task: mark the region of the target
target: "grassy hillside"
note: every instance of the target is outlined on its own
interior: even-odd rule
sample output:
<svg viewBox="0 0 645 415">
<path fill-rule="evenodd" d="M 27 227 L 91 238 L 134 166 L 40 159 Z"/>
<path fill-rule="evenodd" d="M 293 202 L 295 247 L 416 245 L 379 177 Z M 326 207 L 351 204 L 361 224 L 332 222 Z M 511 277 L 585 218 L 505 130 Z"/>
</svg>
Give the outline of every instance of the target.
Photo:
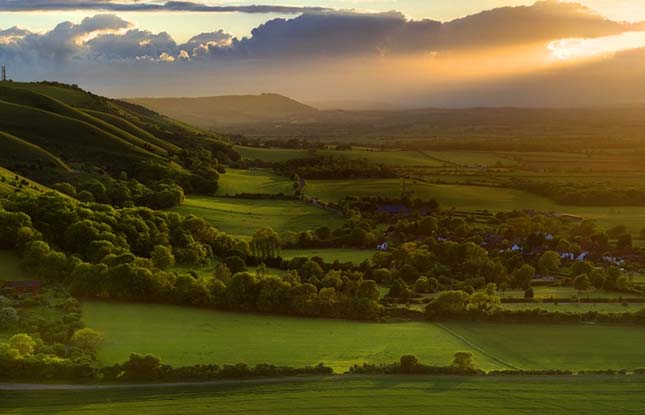
<svg viewBox="0 0 645 415">
<path fill-rule="evenodd" d="M 53 154 L 36 145 L 6 133 L 0 131 L 0 163 L 7 165 L 17 163 L 39 163 L 50 166 L 52 168 L 58 168 L 68 172 L 73 170 L 59 158 Z"/>
<path fill-rule="evenodd" d="M 91 161 L 103 163 L 119 161 L 132 161 L 152 157 L 152 153 L 89 123 L 33 107 L 0 101 L 0 124 L 5 132 L 12 134 L 41 147 L 54 154 L 64 155 L 67 160 L 76 162 Z"/>
<path fill-rule="evenodd" d="M 0 196 L 16 192 L 22 192 L 36 195 L 45 192 L 52 191 L 51 189 L 5 168 L 0 167 Z"/>
<path fill-rule="evenodd" d="M 138 98 L 128 99 L 128 101 L 144 106 L 160 113 L 200 127 L 210 129 L 221 125 L 285 120 L 306 118 L 316 113 L 315 109 L 291 99 L 277 94 L 263 94 L 261 95 L 226 96 L 191 98 Z"/>
</svg>

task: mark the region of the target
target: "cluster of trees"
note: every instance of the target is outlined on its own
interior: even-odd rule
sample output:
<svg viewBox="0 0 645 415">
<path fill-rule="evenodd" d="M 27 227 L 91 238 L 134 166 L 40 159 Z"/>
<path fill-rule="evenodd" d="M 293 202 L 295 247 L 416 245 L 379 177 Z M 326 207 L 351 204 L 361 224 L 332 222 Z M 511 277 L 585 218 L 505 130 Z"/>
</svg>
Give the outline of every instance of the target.
<svg viewBox="0 0 645 415">
<path fill-rule="evenodd" d="M 65 284 L 75 296 L 120 300 L 171 303 L 233 310 L 266 312 L 314 316 L 341 317 L 356 319 L 377 319 L 380 315 L 379 294 L 375 282 L 365 279 L 363 273 L 338 270 L 324 270 L 319 263 L 307 260 L 283 278 L 245 273 L 247 259 L 283 261 L 279 258 L 279 237 L 269 229 L 259 229 L 250 243 L 235 241 L 210 226 L 201 218 L 151 210 L 146 208 L 118 209 L 105 205 L 94 205 L 92 210 L 51 194 L 34 198 L 13 198 L 0 213 L 0 246 L 21 251 L 24 267 L 36 277 Z M 224 259 L 215 276 L 209 278 L 179 274 L 169 270 L 174 264 L 199 265 L 213 262 L 215 254 Z"/>
<path fill-rule="evenodd" d="M 102 335 L 91 329 L 79 329 L 73 333 L 68 344 L 64 345 L 59 344 L 51 345 L 46 344 L 38 337 L 23 333 L 19 333 L 10 337 L 7 342 L 0 343 L 0 380 L 41 380 L 45 379 L 66 380 L 87 380 L 94 379 L 98 373 L 98 367 L 96 357 L 96 352 L 102 340 Z"/>
<path fill-rule="evenodd" d="M 611 186 L 597 183 L 583 182 L 584 183 L 568 182 L 549 182 L 529 180 L 514 179 L 511 184 L 512 187 L 550 198 L 560 204 L 578 206 L 641 206 L 645 205 L 645 191 L 638 186 L 621 185 L 618 189 L 615 184 Z"/>
<path fill-rule="evenodd" d="M 119 207 L 145 206 L 154 209 L 165 209 L 180 205 L 184 201 L 185 197 L 183 188 L 176 184 L 157 184 L 154 190 L 134 179 L 128 180 L 116 180 L 109 177 L 102 180 L 94 179 L 80 184 L 78 188 L 67 182 L 60 182 L 50 186 L 55 190 L 74 198 L 82 202 L 95 202 L 108 204 Z M 125 173 L 122 177 L 128 177 Z"/>
<path fill-rule="evenodd" d="M 451 366 L 431 366 L 420 363 L 415 355 L 405 355 L 400 358 L 399 362 L 388 364 L 370 364 L 354 365 L 349 369 L 349 373 L 354 374 L 407 374 L 424 375 L 437 374 L 460 375 L 477 375 L 484 374 L 484 372 L 475 368 L 471 353 L 465 352 L 456 352 L 454 356 Z"/>
<path fill-rule="evenodd" d="M 363 178 L 393 178 L 397 177 L 396 172 L 391 168 L 383 164 L 376 164 L 363 159 L 351 159 L 342 157 L 326 156 L 315 156 L 315 157 L 304 159 L 294 159 L 274 164 L 274 169 L 276 173 L 284 176 L 291 177 L 295 175 L 308 179 L 340 179 Z"/>
<path fill-rule="evenodd" d="M 313 248 L 326 248 L 349 247 L 374 249 L 377 245 L 382 237 L 382 233 L 369 222 L 365 220 L 361 220 L 359 216 L 354 216 L 339 228 L 332 230 L 326 226 L 322 226 L 314 230 L 304 230 L 300 232 L 287 231 L 280 235 L 280 241 L 283 248 L 300 248 L 304 249 Z"/>
<path fill-rule="evenodd" d="M 244 363 L 239 363 L 235 365 L 225 365 L 221 366 L 212 364 L 181 367 L 176 368 L 162 363 L 158 357 L 150 355 L 141 355 L 133 353 L 126 362 L 101 369 L 100 374 L 104 381 L 204 381 L 228 379 L 268 378 L 300 376 L 314 376 L 331 375 L 333 370 L 321 363 L 315 366 L 308 366 L 300 368 L 262 364 L 251 367 Z"/>
</svg>

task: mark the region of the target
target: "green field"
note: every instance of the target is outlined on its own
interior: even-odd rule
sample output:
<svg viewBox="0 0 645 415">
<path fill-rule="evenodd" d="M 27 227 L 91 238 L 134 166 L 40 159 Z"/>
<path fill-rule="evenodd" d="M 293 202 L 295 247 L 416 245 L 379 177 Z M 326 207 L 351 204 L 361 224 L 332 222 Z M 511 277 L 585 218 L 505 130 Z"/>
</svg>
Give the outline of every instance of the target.
<svg viewBox="0 0 645 415">
<path fill-rule="evenodd" d="M 176 208 L 174 210 L 185 215 L 192 214 L 202 217 L 217 228 L 234 236 L 251 236 L 258 228 L 269 227 L 280 233 L 288 231 L 299 232 L 305 230 L 312 230 L 322 226 L 328 226 L 333 229 L 342 226 L 344 218 L 332 213 L 298 201 L 284 200 L 258 200 L 191 196 L 186 199 L 183 205 Z"/>
<path fill-rule="evenodd" d="M 546 325 L 459 323 L 435 324 L 420 322 L 396 323 L 363 323 L 339 320 L 309 319 L 235 313 L 157 305 L 118 304 L 87 302 L 82 309 L 86 325 L 106 333 L 106 342 L 100 353 L 101 361 L 106 364 L 124 361 L 131 352 L 156 354 L 172 365 L 207 363 L 268 363 L 299 366 L 323 362 L 341 373 L 354 363 L 395 361 L 403 354 L 414 354 L 429 364 L 446 364 L 456 351 L 472 351 L 478 366 L 484 369 L 515 367 L 531 369 L 596 369 L 645 367 L 645 358 L 641 346 L 645 341 L 645 330 L 636 326 L 604 325 Z"/>
<path fill-rule="evenodd" d="M 504 303 L 501 308 L 512 310 L 541 309 L 551 312 L 566 312 L 583 313 L 591 311 L 601 313 L 615 313 L 636 312 L 642 310 L 645 306 L 641 303 L 628 303 L 624 304 L 620 303 L 560 303 L 556 304 L 552 303 Z"/>
<path fill-rule="evenodd" d="M 234 195 L 242 193 L 283 194 L 287 195 L 291 193 L 293 189 L 293 182 L 285 177 L 279 176 L 273 173 L 269 170 L 250 170 L 228 169 L 226 173 L 220 177 L 218 195 Z"/>
<path fill-rule="evenodd" d="M 565 213 L 595 219 L 601 226 L 610 227 L 622 224 L 634 233 L 638 233 L 645 225 L 645 207 L 594 207 L 562 206 L 546 198 L 518 190 L 494 187 L 444 184 L 432 184 L 408 181 L 406 185 L 408 190 L 414 192 L 413 197 L 419 197 L 425 199 L 435 198 L 445 208 L 455 207 L 460 210 L 487 210 L 491 212 L 530 209 L 545 212 Z M 308 196 L 333 201 L 349 196 L 365 197 L 370 196 L 398 197 L 401 193 L 402 183 L 400 179 L 354 179 L 350 180 L 309 180 L 305 191 Z"/>
<path fill-rule="evenodd" d="M 294 159 L 301 159 L 311 157 L 315 154 L 307 150 L 295 149 L 262 148 L 235 146 L 235 150 L 237 150 L 243 158 L 253 160 L 257 159 L 268 162 L 282 162 Z"/>
<path fill-rule="evenodd" d="M 182 414 L 287 414 L 334 415 L 338 414 L 405 415 L 431 414 L 436 415 L 482 415 L 541 415 L 642 414 L 645 403 L 645 376 L 615 377 L 498 377 L 494 378 L 472 377 L 425 377 L 377 376 L 373 377 L 355 377 L 235 382 L 198 386 L 178 386 L 150 388 L 66 391 L 62 390 L 38 391 L 0 391 L 0 408 L 7 414 L 69 414 L 116 415 L 137 413 L 161 415 Z"/>
<path fill-rule="evenodd" d="M 427 151 L 403 150 L 382 150 L 363 148 L 355 148 L 351 150 L 319 150 L 313 151 L 297 149 L 261 148 L 237 146 L 236 148 L 243 158 L 254 160 L 258 159 L 267 162 L 281 162 L 293 159 L 301 159 L 311 157 L 315 154 L 327 156 L 342 157 L 352 159 L 365 159 L 373 163 L 384 164 L 389 166 L 406 167 L 420 166 L 427 167 L 438 167 L 454 165 L 467 166 L 474 166 L 513 165 L 517 163 L 509 158 L 502 157 L 492 152 L 462 151 Z"/>
<path fill-rule="evenodd" d="M 105 333 L 106 339 L 100 358 L 103 363 L 109 364 L 126 360 L 131 352 L 156 354 L 166 362 L 175 365 L 206 363 L 231 364 L 241 362 L 252 364 L 267 363 L 296 366 L 312 365 L 322 362 L 343 373 L 354 363 L 373 362 L 383 363 L 398 360 L 402 354 L 414 353 L 426 362 L 443 365 L 450 362 L 454 352 L 471 348 L 438 326 L 424 323 L 384 324 L 321 319 L 311 319 L 232 313 L 159 305 L 113 304 L 88 301 L 82 308 L 86 325 Z M 491 368 L 504 367 L 474 350 L 476 360 L 482 367 Z"/>
<path fill-rule="evenodd" d="M 0 250 L 0 280 L 19 280 L 26 279 L 27 277 L 21 268 L 20 263 L 20 259 L 14 251 Z"/>
<path fill-rule="evenodd" d="M 444 325 L 452 331 L 483 350 L 488 351 L 518 367 L 525 368 L 561 368 L 578 370 L 608 368 L 618 369 L 625 368 L 630 369 L 645 367 L 645 356 L 640 345 L 645 339 L 645 328 L 638 326 L 594 324 L 494 324 L 452 323 Z"/>
<path fill-rule="evenodd" d="M 296 257 L 306 257 L 310 258 L 315 256 L 323 258 L 327 262 L 333 262 L 337 260 L 341 262 L 352 262 L 358 264 L 367 259 L 371 259 L 376 251 L 367 249 L 289 249 L 281 251 L 281 256 L 286 259 L 290 259 Z"/>
</svg>

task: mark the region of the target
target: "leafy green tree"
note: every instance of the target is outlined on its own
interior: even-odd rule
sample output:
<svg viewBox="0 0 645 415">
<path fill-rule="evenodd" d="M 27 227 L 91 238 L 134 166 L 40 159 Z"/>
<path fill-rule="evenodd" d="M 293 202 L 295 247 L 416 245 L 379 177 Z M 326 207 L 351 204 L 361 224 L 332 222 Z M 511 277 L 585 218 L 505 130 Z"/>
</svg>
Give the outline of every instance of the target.
<svg viewBox="0 0 645 415">
<path fill-rule="evenodd" d="M 445 316 L 452 316 L 462 314 L 466 311 L 470 296 L 469 294 L 463 291 L 455 290 L 451 291 L 444 291 L 435 296 L 431 302 L 425 307 L 426 315 L 431 318 Z"/>
<path fill-rule="evenodd" d="M 103 334 L 96 331 L 90 328 L 84 328 L 79 330 L 75 331 L 70 340 L 70 344 L 75 347 L 90 355 L 95 356 L 104 338 Z"/>
<path fill-rule="evenodd" d="M 0 309 L 0 329 L 11 329 L 17 326 L 19 320 L 19 316 L 15 308 L 11 307 L 4 307 Z"/>
<path fill-rule="evenodd" d="M 464 370 L 469 370 L 474 369 L 474 363 L 472 358 L 472 354 L 467 352 L 458 352 L 454 354 L 452 366 L 459 369 Z"/>
<path fill-rule="evenodd" d="M 513 272 L 513 281 L 515 286 L 518 287 L 526 288 L 530 287 L 532 279 L 535 274 L 535 268 L 528 264 L 524 264 Z"/>
<path fill-rule="evenodd" d="M 559 271 L 561 260 L 560 255 L 556 252 L 550 250 L 543 253 L 538 261 L 538 268 L 542 274 L 547 274 Z"/>
<path fill-rule="evenodd" d="M 582 274 L 577 276 L 574 280 L 573 285 L 575 289 L 579 291 L 583 291 L 588 290 L 591 286 L 591 284 L 589 278 L 587 274 Z"/>
<path fill-rule="evenodd" d="M 156 245 L 153 249 L 151 256 L 152 261 L 155 266 L 161 269 L 166 269 L 172 267 L 175 263 L 175 258 L 170 248 L 166 246 L 162 245 Z"/>
<path fill-rule="evenodd" d="M 414 291 L 418 293 L 429 293 L 430 291 L 430 284 L 428 278 L 429 277 L 424 276 L 420 276 L 415 283 L 414 287 Z"/>
<path fill-rule="evenodd" d="M 593 264 L 587 261 L 577 261 L 572 265 L 571 274 L 573 277 L 583 274 L 589 275 L 593 270 L 595 268 Z"/>
<path fill-rule="evenodd" d="M 400 367 L 402 372 L 405 373 L 414 373 L 418 367 L 419 366 L 419 362 L 416 356 L 412 355 L 405 355 L 400 358 Z"/>
<path fill-rule="evenodd" d="M 261 259 L 274 258 L 278 257 L 280 252 L 280 239 L 278 234 L 270 228 L 261 228 L 256 231 L 251 241 L 250 246 L 252 254 L 256 257 Z"/>
<path fill-rule="evenodd" d="M 10 339 L 8 343 L 10 348 L 16 350 L 21 358 L 22 357 L 30 356 L 34 353 L 36 344 L 35 340 L 27 334 L 21 333 L 13 335 Z"/>
</svg>

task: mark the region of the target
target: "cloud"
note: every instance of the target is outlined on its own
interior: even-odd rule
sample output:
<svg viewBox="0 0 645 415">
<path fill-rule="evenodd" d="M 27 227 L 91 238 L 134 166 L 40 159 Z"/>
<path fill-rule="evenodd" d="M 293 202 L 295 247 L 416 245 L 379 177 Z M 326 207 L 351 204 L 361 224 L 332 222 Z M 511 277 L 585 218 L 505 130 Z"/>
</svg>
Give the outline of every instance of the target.
<svg viewBox="0 0 645 415">
<path fill-rule="evenodd" d="M 308 7 L 261 5 L 237 6 L 215 6 L 196 2 L 180 1 L 169 1 L 165 3 L 131 0 L 133 1 L 93 0 L 0 0 L 0 11 L 34 11 L 55 10 L 59 11 L 74 10 L 97 10 L 119 12 L 142 12 L 175 11 L 212 13 L 234 12 L 255 14 L 262 13 L 297 14 L 309 11 L 321 11 L 330 9 L 322 7 Z"/>
<path fill-rule="evenodd" d="M 13 36 L 0 36 L 0 57 L 6 60 L 30 63 L 35 61 L 50 62 L 60 64 L 67 63 L 70 59 L 81 57 L 86 50 L 86 38 L 91 35 L 114 32 L 129 28 L 132 24 L 114 15 L 97 15 L 83 19 L 78 25 L 68 22 L 60 23 L 52 30 L 44 34 L 40 34 L 21 29 L 14 28 L 0 33 L 11 33 Z"/>
</svg>

